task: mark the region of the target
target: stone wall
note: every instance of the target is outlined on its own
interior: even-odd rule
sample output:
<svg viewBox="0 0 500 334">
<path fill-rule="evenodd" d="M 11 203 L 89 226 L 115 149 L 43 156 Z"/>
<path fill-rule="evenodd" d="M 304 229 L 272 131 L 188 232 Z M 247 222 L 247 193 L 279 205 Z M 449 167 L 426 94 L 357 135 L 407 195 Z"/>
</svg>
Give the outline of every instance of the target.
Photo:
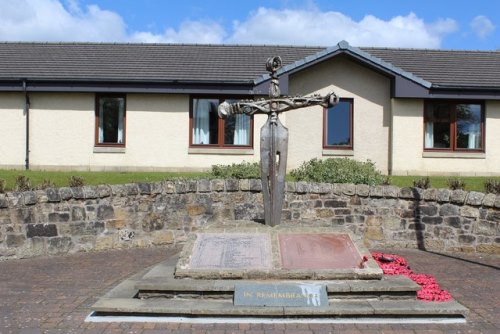
<svg viewBox="0 0 500 334">
<path fill-rule="evenodd" d="M 17 193 L 0 194 L 0 259 L 71 253 L 83 251 L 182 244 L 190 231 L 195 231 L 212 222 L 227 220 L 264 220 L 260 180 L 199 180 L 195 181 L 171 181 L 107 186 L 107 185 L 52 189 Z M 411 247 L 439 251 L 484 252 L 500 254 L 500 195 L 487 194 L 457 190 L 406 188 L 344 184 L 322 184 L 294 182 L 287 184 L 281 224 L 305 224 L 349 231 L 371 248 Z"/>
</svg>

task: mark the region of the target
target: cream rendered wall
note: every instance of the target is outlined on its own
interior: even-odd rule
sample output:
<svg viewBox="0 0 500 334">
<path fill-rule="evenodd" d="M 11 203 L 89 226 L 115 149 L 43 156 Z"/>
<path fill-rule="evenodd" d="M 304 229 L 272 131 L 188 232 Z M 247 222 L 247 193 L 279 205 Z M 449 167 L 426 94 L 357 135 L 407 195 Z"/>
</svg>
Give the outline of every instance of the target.
<svg viewBox="0 0 500 334">
<path fill-rule="evenodd" d="M 500 175 L 500 101 L 486 101 L 485 107 L 486 111 L 485 132 L 486 139 L 485 148 L 485 154 L 444 153 L 432 156 L 423 152 L 423 101 L 412 99 L 405 100 L 399 99 L 393 99 L 392 103 L 393 117 L 393 175 L 431 175 L 435 174 L 444 175 L 475 175 L 479 176 Z"/>
<path fill-rule="evenodd" d="M 25 161 L 25 139 L 26 119 L 24 113 L 24 94 L 18 93 L 0 93 L 0 166 L 7 168 L 23 168 Z"/>
<path fill-rule="evenodd" d="M 265 116 L 260 115 L 255 117 L 254 149 L 244 151 L 210 150 L 194 153 L 189 150 L 189 96 L 170 94 L 127 94 L 126 129 L 126 149 L 105 149 L 95 148 L 95 93 L 30 93 L 31 106 L 30 113 L 30 168 L 52 170 L 201 170 L 208 169 L 214 164 L 223 164 L 238 163 L 242 161 L 258 161 L 259 153 L 259 137 L 260 127 L 265 121 Z M 0 94 L 0 110 L 5 130 L 2 135 L 2 145 L 0 149 L 0 167 L 10 167 L 23 168 L 25 156 L 24 141 L 25 118 L 23 114 L 23 94 Z"/>
<path fill-rule="evenodd" d="M 313 107 L 287 112 L 286 122 L 290 132 L 289 157 L 288 168 L 291 169 L 312 158 L 319 158 L 336 157 L 348 157 L 363 161 L 369 159 L 375 163 L 378 169 L 384 173 L 388 173 L 389 161 L 390 91 L 390 81 L 391 80 L 347 59 L 338 57 L 299 72 L 290 77 L 290 95 L 300 95 L 317 93 L 325 94 L 332 90 L 342 98 L 350 98 L 354 99 L 353 142 L 353 151 L 323 150 L 323 109 L 319 107 Z"/>
</svg>

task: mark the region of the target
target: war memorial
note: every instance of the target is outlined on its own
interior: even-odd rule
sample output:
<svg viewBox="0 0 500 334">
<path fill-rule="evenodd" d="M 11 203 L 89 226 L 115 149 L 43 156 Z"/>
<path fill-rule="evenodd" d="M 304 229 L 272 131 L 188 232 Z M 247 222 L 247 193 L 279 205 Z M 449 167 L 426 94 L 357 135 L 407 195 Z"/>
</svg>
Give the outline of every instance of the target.
<svg viewBox="0 0 500 334">
<path fill-rule="evenodd" d="M 250 115 L 257 113 L 267 114 L 269 118 L 261 130 L 261 174 L 264 223 L 245 220 L 231 220 L 209 224 L 189 234 L 180 254 L 133 276 L 112 289 L 94 304 L 88 320 L 137 316 L 149 317 L 151 322 L 160 317 L 192 319 L 220 319 L 244 321 L 250 319 L 340 319 L 347 318 L 398 319 L 402 322 L 412 319 L 453 319 L 463 322 L 468 310 L 455 300 L 440 303 L 417 300 L 418 285 L 405 276 L 386 276 L 363 243 L 341 226 L 335 227 L 313 226 L 306 222 L 295 224 L 280 224 L 284 196 L 288 140 L 288 131 L 279 120 L 279 113 L 314 105 L 331 106 L 338 102 L 339 97 L 332 92 L 324 96 L 294 97 L 281 97 L 277 72 L 281 65 L 280 57 L 271 57 L 266 65 L 271 77 L 268 99 L 245 100 L 230 104 L 224 102 L 219 107 L 219 117 L 242 113 Z"/>
</svg>

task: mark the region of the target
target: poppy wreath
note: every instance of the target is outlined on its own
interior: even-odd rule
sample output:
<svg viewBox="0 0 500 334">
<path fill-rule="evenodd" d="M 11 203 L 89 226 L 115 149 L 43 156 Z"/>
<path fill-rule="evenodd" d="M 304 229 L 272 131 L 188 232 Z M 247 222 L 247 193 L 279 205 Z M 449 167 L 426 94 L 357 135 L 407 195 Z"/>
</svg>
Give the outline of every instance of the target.
<svg viewBox="0 0 500 334">
<path fill-rule="evenodd" d="M 443 302 L 450 301 L 452 298 L 451 294 L 446 290 L 442 290 L 434 277 L 430 275 L 414 273 L 409 267 L 406 259 L 400 256 L 393 254 L 388 254 L 377 252 L 372 252 L 371 254 L 383 271 L 385 275 L 403 275 L 408 277 L 421 286 L 421 290 L 417 292 L 417 299 L 425 301 Z"/>
</svg>

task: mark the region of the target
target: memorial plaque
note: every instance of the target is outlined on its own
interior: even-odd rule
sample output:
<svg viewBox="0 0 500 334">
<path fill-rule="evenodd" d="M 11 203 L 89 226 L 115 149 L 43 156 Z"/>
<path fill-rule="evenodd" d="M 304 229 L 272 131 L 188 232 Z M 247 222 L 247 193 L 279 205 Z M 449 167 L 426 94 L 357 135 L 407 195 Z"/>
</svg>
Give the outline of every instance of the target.
<svg viewBox="0 0 500 334">
<path fill-rule="evenodd" d="M 289 283 L 260 284 L 242 283 L 235 284 L 234 301 L 234 305 L 241 306 L 266 306 L 289 307 L 323 307 L 328 306 L 328 299 L 326 289 L 326 285 L 320 284 L 298 283 L 291 284 Z"/>
<path fill-rule="evenodd" d="M 191 269 L 268 269 L 272 267 L 272 256 L 270 235 L 263 233 L 244 234 L 242 233 L 198 233 L 196 241 L 193 248 L 193 253 L 190 264 Z"/>
<path fill-rule="evenodd" d="M 357 268 L 362 258 L 348 234 L 336 234 L 332 233 L 328 234 L 284 234 L 280 233 L 278 236 L 281 256 L 282 268 L 285 269 L 348 269 Z"/>
</svg>

